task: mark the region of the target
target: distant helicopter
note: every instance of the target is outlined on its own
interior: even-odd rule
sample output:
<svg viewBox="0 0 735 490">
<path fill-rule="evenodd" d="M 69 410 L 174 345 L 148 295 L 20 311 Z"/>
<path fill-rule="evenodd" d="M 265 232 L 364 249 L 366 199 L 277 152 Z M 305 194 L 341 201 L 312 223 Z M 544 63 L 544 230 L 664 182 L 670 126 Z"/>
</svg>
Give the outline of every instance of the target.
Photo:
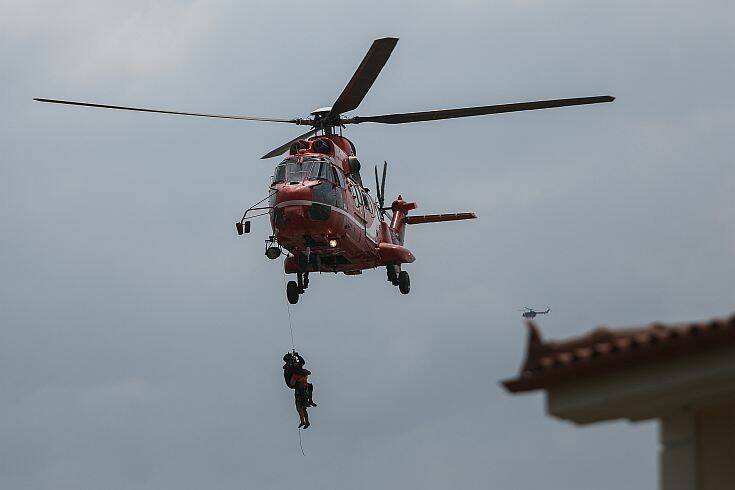
<svg viewBox="0 0 735 490">
<path fill-rule="evenodd" d="M 42 98 L 34 99 L 41 102 L 152 113 L 280 123 L 307 126 L 309 130 L 266 153 L 262 159 L 288 154 L 276 167 L 268 189 L 268 195 L 246 210 L 241 219 L 235 223 L 238 236 L 250 232 L 251 218 L 268 215 L 273 232 L 266 242 L 266 257 L 276 260 L 285 248 L 288 253 L 284 265 L 286 274 L 296 274 L 296 280 L 287 282 L 286 293 L 289 303 L 295 304 L 309 286 L 309 272 L 329 272 L 358 275 L 364 270 L 385 267 L 389 282 L 406 295 L 410 290 L 410 277 L 402 267 L 415 261 L 415 256 L 404 244 L 407 225 L 475 219 L 475 213 L 467 212 L 418 215 L 408 213 L 417 208 L 417 203 L 405 200 L 400 193 L 394 201 L 386 200 L 385 187 L 387 163 L 383 165 L 381 178 L 375 166 L 375 192 L 369 193 L 363 182 L 355 145 L 341 133 L 346 126 L 364 123 L 399 124 L 612 102 L 613 96 L 599 96 L 546 100 L 495 105 L 364 116 L 344 115 L 358 107 L 374 83 L 397 43 L 397 37 L 375 40 L 350 80 L 332 106 L 315 109 L 308 118 L 280 118 L 196 113 Z M 321 53 L 315 58 L 301 60 L 292 76 L 296 87 L 299 76 L 307 76 L 312 70 L 324 70 L 329 54 Z M 465 142 L 444 141 L 438 144 L 455 146 L 459 155 L 484 147 L 484 142 Z M 446 162 L 446 171 L 439 178 L 443 181 L 454 172 L 454 163 Z M 448 250 L 447 261 L 455 261 L 463 255 Z M 531 310 L 528 314 L 531 318 L 537 314 Z M 431 153 L 431 144 L 424 147 Z"/>
<path fill-rule="evenodd" d="M 522 315 L 523 318 L 533 319 L 534 318 L 538 315 L 548 314 L 551 311 L 549 307 L 544 311 L 536 311 L 533 309 L 528 307 L 524 307 L 522 311 L 524 311 Z"/>
</svg>

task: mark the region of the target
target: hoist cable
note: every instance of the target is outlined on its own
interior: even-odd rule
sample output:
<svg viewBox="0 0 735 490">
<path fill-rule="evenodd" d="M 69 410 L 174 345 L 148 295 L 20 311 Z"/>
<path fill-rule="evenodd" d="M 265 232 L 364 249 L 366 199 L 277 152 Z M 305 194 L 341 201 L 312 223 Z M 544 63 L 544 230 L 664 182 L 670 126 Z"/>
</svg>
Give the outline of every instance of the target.
<svg viewBox="0 0 735 490">
<path fill-rule="evenodd" d="M 305 457 L 305 454 L 302 443 L 301 428 L 299 428 L 298 431 L 300 448 L 303 456 Z"/>
<path fill-rule="evenodd" d="M 292 321 L 292 317 L 291 313 L 290 304 L 287 299 L 286 303 L 287 307 L 288 318 L 290 333 L 292 347 L 292 351 L 295 351 L 295 346 L 293 330 Z M 287 287 L 287 278 L 285 270 L 285 259 L 284 261 L 284 278 L 283 282 L 285 287 Z"/>
</svg>

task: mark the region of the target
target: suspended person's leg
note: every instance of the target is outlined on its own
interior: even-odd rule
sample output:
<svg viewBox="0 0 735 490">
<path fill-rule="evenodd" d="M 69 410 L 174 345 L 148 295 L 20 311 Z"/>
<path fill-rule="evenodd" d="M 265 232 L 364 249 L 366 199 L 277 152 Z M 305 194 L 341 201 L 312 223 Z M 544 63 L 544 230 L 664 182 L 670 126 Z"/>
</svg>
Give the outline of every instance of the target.
<svg viewBox="0 0 735 490">
<path fill-rule="evenodd" d="M 306 411 L 304 407 L 304 406 L 297 402 L 296 403 L 296 408 L 299 415 L 300 421 L 298 428 L 302 428 L 307 422 Z"/>
<path fill-rule="evenodd" d="M 308 426 L 308 416 L 306 412 L 306 408 L 308 405 L 307 395 L 306 392 L 306 388 L 303 383 L 297 383 L 295 387 L 295 402 L 301 421 L 300 428 Z"/>
<path fill-rule="evenodd" d="M 308 404 L 313 407 L 316 407 L 317 405 L 313 400 L 313 384 L 309 383 L 308 382 L 307 389 Z"/>
<path fill-rule="evenodd" d="M 303 426 L 304 429 L 308 428 L 310 425 L 307 408 L 305 405 L 303 408 L 303 410 L 305 422 Z"/>
<path fill-rule="evenodd" d="M 307 409 L 309 405 L 307 390 L 307 386 L 303 383 L 299 383 L 296 387 L 295 392 L 295 396 L 297 408 L 299 410 L 299 414 L 302 420 L 300 427 L 306 428 L 310 426 L 309 421 Z"/>
</svg>

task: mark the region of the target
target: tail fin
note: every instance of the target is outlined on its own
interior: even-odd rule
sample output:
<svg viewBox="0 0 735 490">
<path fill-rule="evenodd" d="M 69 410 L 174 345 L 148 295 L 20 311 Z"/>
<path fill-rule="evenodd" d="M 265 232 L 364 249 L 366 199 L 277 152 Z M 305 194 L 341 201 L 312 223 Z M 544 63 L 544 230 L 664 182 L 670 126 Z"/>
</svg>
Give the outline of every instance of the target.
<svg viewBox="0 0 735 490">
<path fill-rule="evenodd" d="M 405 232 L 406 216 L 410 210 L 416 209 L 417 205 L 416 203 L 404 201 L 400 194 L 397 199 L 392 203 L 391 208 L 393 214 L 390 226 L 399 238 L 401 244 L 403 244 Z"/>
</svg>

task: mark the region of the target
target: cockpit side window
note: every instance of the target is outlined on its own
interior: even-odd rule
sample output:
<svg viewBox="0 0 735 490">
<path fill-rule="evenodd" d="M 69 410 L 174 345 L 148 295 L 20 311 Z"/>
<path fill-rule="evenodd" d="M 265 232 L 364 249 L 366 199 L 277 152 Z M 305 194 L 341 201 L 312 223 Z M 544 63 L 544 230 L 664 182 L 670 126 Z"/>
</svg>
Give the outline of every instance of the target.
<svg viewBox="0 0 735 490">
<path fill-rule="evenodd" d="M 334 181 L 339 187 L 344 188 L 345 184 L 343 176 L 341 172 L 337 167 L 333 166 L 332 170 L 334 177 Z"/>
<path fill-rule="evenodd" d="M 362 194 L 362 198 L 365 206 L 365 209 L 370 211 L 372 213 L 373 211 L 370 199 L 369 198 L 366 193 L 360 193 Z"/>
<path fill-rule="evenodd" d="M 324 161 L 320 161 L 319 164 L 315 163 L 313 169 L 314 170 L 316 169 L 318 164 L 318 178 L 320 179 L 324 179 L 326 180 L 328 176 L 330 164 L 328 162 Z"/>
<path fill-rule="evenodd" d="M 355 184 L 351 183 L 350 183 L 349 187 L 356 207 L 360 209 L 361 203 L 360 196 L 360 192 L 358 188 Z"/>
<path fill-rule="evenodd" d="M 284 182 L 286 178 L 286 165 L 287 161 L 284 161 L 277 166 L 274 173 L 273 183 L 277 183 Z"/>
<path fill-rule="evenodd" d="M 345 184 L 344 176 L 342 175 L 340 170 L 329 161 L 324 159 L 306 157 L 303 162 L 311 162 L 312 166 L 310 171 L 309 178 L 317 180 L 326 180 L 337 186 L 344 188 Z"/>
</svg>

